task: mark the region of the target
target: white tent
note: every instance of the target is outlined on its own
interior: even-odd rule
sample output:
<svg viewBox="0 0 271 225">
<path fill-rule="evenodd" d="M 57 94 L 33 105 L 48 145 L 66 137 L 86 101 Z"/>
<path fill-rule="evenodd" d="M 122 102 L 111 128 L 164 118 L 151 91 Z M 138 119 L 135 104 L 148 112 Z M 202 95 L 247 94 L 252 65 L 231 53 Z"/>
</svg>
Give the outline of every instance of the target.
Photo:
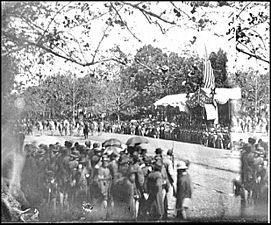
<svg viewBox="0 0 271 225">
<path fill-rule="evenodd" d="M 187 106 L 186 103 L 187 98 L 186 97 L 187 94 L 183 93 L 185 94 L 180 94 L 168 95 L 157 101 L 154 104 L 156 107 L 160 105 L 165 106 L 170 105 L 174 107 L 178 106 L 181 112 L 182 111 L 187 112 L 189 111 Z M 241 89 L 239 88 L 216 88 L 215 91 L 214 97 L 215 101 L 219 104 L 225 104 L 227 101 L 237 99 L 241 99 Z M 202 88 L 207 94 L 209 97 L 211 94 L 211 89 L 206 88 Z M 190 96 L 194 93 L 190 93 L 189 96 Z M 210 110 L 208 107 L 208 111 Z"/>
<path fill-rule="evenodd" d="M 173 95 L 168 95 L 157 101 L 154 104 L 156 107 L 160 105 L 162 106 L 166 106 L 170 105 L 171 106 L 176 107 L 178 106 L 181 112 L 182 111 L 187 112 L 188 110 L 188 109 L 185 102 L 186 102 L 187 98 L 186 97 L 187 94 L 177 94 Z"/>
</svg>

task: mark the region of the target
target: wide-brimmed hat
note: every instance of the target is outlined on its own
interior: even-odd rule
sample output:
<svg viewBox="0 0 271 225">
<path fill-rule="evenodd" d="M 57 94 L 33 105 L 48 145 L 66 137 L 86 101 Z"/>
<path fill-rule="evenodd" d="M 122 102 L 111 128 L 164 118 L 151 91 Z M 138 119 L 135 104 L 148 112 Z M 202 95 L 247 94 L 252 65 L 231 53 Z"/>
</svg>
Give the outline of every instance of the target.
<svg viewBox="0 0 271 225">
<path fill-rule="evenodd" d="M 252 137 L 249 137 L 248 139 L 248 143 L 252 144 L 252 145 L 256 143 L 256 139 Z"/>
<path fill-rule="evenodd" d="M 155 154 L 162 154 L 163 150 L 164 149 L 158 148 L 155 149 Z"/>
<path fill-rule="evenodd" d="M 179 161 L 176 166 L 176 168 L 177 170 L 182 169 L 186 169 L 189 167 L 187 167 L 185 162 L 183 161 Z"/>
<path fill-rule="evenodd" d="M 64 145 L 66 146 L 64 147 L 71 148 L 73 144 L 73 142 L 71 141 L 65 141 Z"/>
<path fill-rule="evenodd" d="M 169 149 L 167 152 L 167 155 L 171 155 L 169 156 L 173 155 L 173 149 Z"/>
</svg>

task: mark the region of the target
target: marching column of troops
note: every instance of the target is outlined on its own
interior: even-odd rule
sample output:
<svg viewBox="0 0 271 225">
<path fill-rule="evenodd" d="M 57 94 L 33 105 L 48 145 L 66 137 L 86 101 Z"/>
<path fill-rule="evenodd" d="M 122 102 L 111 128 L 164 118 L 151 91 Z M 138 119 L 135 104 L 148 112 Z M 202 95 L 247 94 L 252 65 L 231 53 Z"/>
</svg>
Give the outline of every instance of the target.
<svg viewBox="0 0 271 225">
<path fill-rule="evenodd" d="M 189 161 L 179 161 L 176 165 L 177 172 L 176 176 L 173 169 L 174 165 L 173 154 L 172 150 L 168 150 L 166 154 L 162 154 L 164 150 L 157 148 L 154 156 L 147 155 L 147 145 L 142 143 L 124 147 L 119 143 L 113 145 L 107 146 L 96 143 L 92 145 L 90 141 L 86 141 L 84 146 L 70 141 L 65 141 L 64 146 L 59 143 L 49 145 L 32 143 L 24 146 L 26 157 L 25 165 L 22 173 L 21 186 L 30 204 L 38 208 L 40 204 L 48 204 L 50 208 L 55 210 L 57 208 L 68 209 L 74 205 L 81 206 L 86 210 L 91 210 L 97 206 L 101 207 L 101 212 L 104 212 L 104 218 L 109 220 L 117 216 L 118 211 L 121 218 L 135 220 L 160 220 L 167 219 L 169 210 L 176 210 L 176 215 L 178 219 L 186 219 L 192 195 L 192 190 L 190 177 L 187 171 L 189 165 Z M 168 198 L 176 197 L 176 204 L 172 205 Z"/>
<path fill-rule="evenodd" d="M 85 139 L 90 135 L 98 134 L 99 136 L 102 132 L 115 133 L 137 135 L 169 140 L 200 144 L 207 147 L 223 149 L 231 149 L 230 131 L 229 131 L 228 127 L 208 128 L 203 126 L 191 126 L 183 127 L 174 123 L 162 122 L 146 122 L 140 121 L 115 123 L 111 121 L 97 121 L 93 120 L 75 121 L 64 119 L 66 120 L 56 120 L 30 121 L 24 123 L 24 128 L 27 134 L 33 134 L 33 129 L 35 125 L 41 134 L 45 130 L 49 130 L 53 136 L 57 130 L 61 136 L 66 135 L 64 136 L 71 135 L 69 136 L 77 135 L 79 136 L 84 135 Z"/>
</svg>

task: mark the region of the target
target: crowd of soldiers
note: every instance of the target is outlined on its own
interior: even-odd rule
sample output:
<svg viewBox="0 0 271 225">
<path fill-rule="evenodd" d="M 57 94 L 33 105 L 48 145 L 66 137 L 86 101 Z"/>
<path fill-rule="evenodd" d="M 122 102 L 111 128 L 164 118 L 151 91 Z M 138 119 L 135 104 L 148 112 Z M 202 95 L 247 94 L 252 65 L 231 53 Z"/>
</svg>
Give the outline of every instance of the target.
<svg viewBox="0 0 271 225">
<path fill-rule="evenodd" d="M 230 138 L 230 132 L 228 127 L 217 127 L 207 128 L 207 126 L 195 126 L 183 127 L 174 123 L 162 122 L 148 122 L 136 121 L 134 122 L 124 122 L 119 126 L 109 126 L 105 124 L 105 131 L 110 132 L 120 133 L 127 134 L 144 136 L 163 139 L 170 140 L 192 143 L 204 145 L 204 146 L 208 147 L 224 149 L 231 149 Z M 113 128 L 118 127 L 117 130 Z"/>
<path fill-rule="evenodd" d="M 233 180 L 234 185 L 235 195 L 241 196 L 242 213 L 244 213 L 245 209 L 248 205 L 254 204 L 255 207 L 259 206 L 263 207 L 263 204 L 267 204 L 268 198 L 268 159 L 269 151 L 268 144 L 261 139 L 257 140 L 256 138 L 249 137 L 247 144 L 241 138 L 238 144 L 241 151 L 241 178 Z"/>
<path fill-rule="evenodd" d="M 190 184 L 180 187 L 183 185 L 175 185 L 176 181 L 173 170 L 173 152 L 169 149 L 165 155 L 161 148 L 157 148 L 154 156 L 147 155 L 147 144 L 141 143 L 126 146 L 122 144 L 115 139 L 111 139 L 111 142 L 104 142 L 102 145 L 88 141 L 83 145 L 66 140 L 63 147 L 60 143 L 46 145 L 44 144 L 37 145 L 37 143 L 25 144 L 24 149 L 26 156 L 25 165 L 22 173 L 21 186 L 27 198 L 32 206 L 39 208 L 39 204 L 46 203 L 54 210 L 58 207 L 63 209 L 67 209 L 73 205 L 82 206 L 86 210 L 91 210 L 96 205 L 100 205 L 105 219 L 110 219 L 119 211 L 122 218 L 136 220 L 158 220 L 167 219 L 168 207 L 168 195 L 171 194 L 177 198 L 177 206 L 180 212 L 177 214 L 178 218 L 185 218 L 185 214 L 182 207 L 183 198 L 191 198 L 191 190 L 186 188 L 191 186 Z M 177 166 L 178 171 L 186 171 L 190 161 L 185 162 L 181 161 Z M 190 182 L 188 175 L 182 176 L 180 172 L 180 179 Z"/>
<path fill-rule="evenodd" d="M 56 130 L 61 136 L 74 135 L 81 136 L 83 134 L 86 140 L 91 135 L 97 134 L 101 135 L 102 132 L 126 134 L 144 136 L 162 139 L 178 141 L 197 144 L 200 144 L 207 147 L 223 149 L 231 149 L 230 131 L 228 127 L 212 127 L 208 128 L 207 126 L 190 126 L 184 127 L 180 125 L 173 123 L 157 121 L 143 120 L 122 121 L 118 122 L 97 120 L 99 121 L 91 120 L 72 121 L 74 120 L 62 119 L 64 120 L 58 120 L 28 121 L 23 123 L 25 131 L 28 135 L 33 133 L 33 128 L 36 126 L 41 135 L 46 130 L 50 130 L 52 136 L 54 135 Z"/>
</svg>

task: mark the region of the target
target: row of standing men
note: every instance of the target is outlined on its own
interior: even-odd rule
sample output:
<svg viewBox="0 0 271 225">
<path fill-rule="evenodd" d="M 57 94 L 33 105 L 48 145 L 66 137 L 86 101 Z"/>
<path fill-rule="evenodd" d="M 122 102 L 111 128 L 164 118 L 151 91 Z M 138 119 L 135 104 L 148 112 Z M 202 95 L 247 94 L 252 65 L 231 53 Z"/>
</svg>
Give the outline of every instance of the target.
<svg viewBox="0 0 271 225">
<path fill-rule="evenodd" d="M 144 136 L 169 140 L 173 140 L 178 141 L 191 143 L 200 144 L 207 147 L 225 149 L 231 149 L 230 131 L 226 128 L 209 128 L 204 127 L 200 128 L 197 127 L 183 128 L 175 124 L 165 123 L 160 122 L 158 123 L 135 123 L 127 122 L 115 123 L 108 121 L 99 121 L 89 120 L 73 122 L 66 119 L 64 120 L 56 121 L 50 120 L 45 123 L 46 120 L 42 121 L 37 121 L 36 125 L 38 129 L 42 134 L 43 130 L 50 130 L 53 136 L 57 130 L 61 136 L 63 135 L 67 136 L 68 135 L 84 135 L 85 139 L 88 139 L 89 134 L 92 135 L 96 134 L 101 135 L 102 132 L 117 133 Z M 26 123 L 25 125 L 27 132 L 25 133 L 29 134 L 33 133 L 33 123 Z"/>
</svg>

